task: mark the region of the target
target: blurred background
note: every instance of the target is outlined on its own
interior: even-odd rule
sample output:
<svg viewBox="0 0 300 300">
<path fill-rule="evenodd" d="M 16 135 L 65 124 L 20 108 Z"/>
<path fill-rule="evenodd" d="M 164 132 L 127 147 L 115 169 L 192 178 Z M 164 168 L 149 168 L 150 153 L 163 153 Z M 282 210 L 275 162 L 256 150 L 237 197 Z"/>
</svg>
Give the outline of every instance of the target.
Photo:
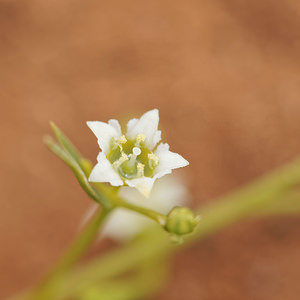
<svg viewBox="0 0 300 300">
<path fill-rule="evenodd" d="M 0 299 L 8 296 L 33 283 L 44 273 L 77 233 L 79 223 L 90 202 L 78 185 L 70 171 L 46 149 L 42 142 L 42 135 L 50 133 L 49 120 L 53 120 L 72 140 L 84 154 L 95 162 L 98 148 L 94 137 L 85 124 L 87 120 L 127 119 L 141 114 L 151 108 L 159 108 L 164 140 L 170 143 L 172 150 L 181 154 L 190 161 L 190 186 L 195 205 L 204 204 L 234 189 L 300 154 L 300 2 L 292 0 L 163 1 L 118 1 L 41 0 L 19 1 L 0 1 L 0 139 Z M 243 223 L 225 230 L 176 256 L 171 276 L 165 289 L 152 299 L 159 300 L 206 300 L 299 299 L 300 289 L 300 219 L 283 217 Z M 110 247 L 106 240 L 100 248 Z"/>
</svg>

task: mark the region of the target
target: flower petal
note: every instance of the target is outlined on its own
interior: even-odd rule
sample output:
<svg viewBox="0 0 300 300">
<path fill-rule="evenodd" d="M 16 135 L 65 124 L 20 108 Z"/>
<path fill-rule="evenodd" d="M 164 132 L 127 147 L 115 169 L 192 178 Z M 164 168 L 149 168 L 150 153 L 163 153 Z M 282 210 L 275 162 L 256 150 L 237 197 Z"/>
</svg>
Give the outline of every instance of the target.
<svg viewBox="0 0 300 300">
<path fill-rule="evenodd" d="M 154 145 L 152 149 L 149 150 L 151 150 L 160 142 L 161 138 L 161 131 L 159 130 L 157 130 L 154 135 L 153 140 L 153 145 Z"/>
<path fill-rule="evenodd" d="M 187 160 L 186 160 L 180 155 L 176 153 L 169 151 L 169 145 L 165 143 L 165 144 L 161 143 L 157 148 L 155 152 L 155 154 L 159 159 L 159 163 L 155 170 L 157 178 L 158 178 L 168 173 L 165 172 L 171 173 L 171 170 L 174 169 L 184 167 L 190 164 Z M 164 174 L 162 175 L 159 174 Z"/>
<path fill-rule="evenodd" d="M 125 180 L 125 182 L 128 186 L 136 188 L 141 194 L 147 198 L 149 197 L 154 183 L 156 179 L 157 178 L 143 177 L 139 177 L 141 178 L 137 178 L 130 180 Z"/>
<path fill-rule="evenodd" d="M 142 115 L 140 119 L 133 119 L 128 122 L 127 127 L 127 132 L 126 136 L 130 139 L 131 138 L 135 138 L 138 134 L 142 134 L 146 136 L 145 142 L 146 146 L 151 150 L 153 149 L 160 140 L 160 132 L 157 130 L 159 121 L 159 113 L 157 109 L 154 109 L 149 111 Z"/>
<path fill-rule="evenodd" d="M 134 118 L 130 120 L 129 120 L 127 124 L 127 134 L 133 130 L 133 129 L 136 125 L 139 120 L 140 119 Z"/>
<path fill-rule="evenodd" d="M 172 172 L 172 168 L 167 168 L 156 171 L 156 173 L 152 178 L 148 177 L 143 177 L 137 178 L 130 180 L 125 180 L 125 182 L 128 186 L 136 188 L 144 197 L 149 198 L 152 189 L 155 181 L 159 178 L 163 177 L 164 175 L 171 174 Z M 176 153 L 171 152 L 172 154 L 176 154 Z M 180 156 L 183 159 L 180 155 L 176 155 Z"/>
<path fill-rule="evenodd" d="M 103 228 L 102 232 L 102 236 L 107 236 L 119 241 L 125 241 L 133 238 L 140 232 L 144 229 L 152 225 L 153 225 L 153 221 L 148 218 L 137 213 L 136 212 L 121 208 L 118 208 L 111 213 L 108 217 L 107 221 Z"/>
<path fill-rule="evenodd" d="M 121 135 L 122 134 L 121 127 L 118 121 L 119 120 L 114 119 L 110 119 L 108 122 L 108 124 L 114 128 L 118 133 L 118 135 Z"/>
<path fill-rule="evenodd" d="M 121 135 L 117 129 L 115 127 L 116 123 L 114 121 L 112 122 L 114 126 L 111 125 L 103 122 L 97 121 L 88 121 L 87 124 L 97 138 L 98 139 L 98 143 L 100 147 L 106 154 L 109 149 L 111 140 L 114 137 L 118 137 Z"/>
<path fill-rule="evenodd" d="M 111 185 L 116 186 L 122 186 L 123 182 L 118 173 L 113 169 L 111 164 L 107 159 L 104 153 L 100 152 L 97 158 L 98 162 L 93 169 L 89 177 L 89 181 L 94 182 L 109 182 Z"/>
<path fill-rule="evenodd" d="M 122 186 L 120 189 L 119 195 L 131 204 L 141 206 L 149 209 L 153 209 L 161 213 L 165 214 L 169 212 L 174 206 L 182 205 L 190 200 L 187 187 L 186 186 L 186 182 L 181 173 L 182 172 L 175 172 L 177 173 L 165 177 L 156 182 L 153 186 L 150 197 L 147 200 L 138 190 L 128 186 Z"/>
</svg>

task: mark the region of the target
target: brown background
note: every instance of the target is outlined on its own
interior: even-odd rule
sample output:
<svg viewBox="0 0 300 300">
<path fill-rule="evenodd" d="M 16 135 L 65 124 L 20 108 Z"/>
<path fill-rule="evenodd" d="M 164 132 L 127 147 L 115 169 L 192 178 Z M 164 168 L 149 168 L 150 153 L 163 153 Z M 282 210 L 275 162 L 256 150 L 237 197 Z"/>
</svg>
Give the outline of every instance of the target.
<svg viewBox="0 0 300 300">
<path fill-rule="evenodd" d="M 160 1 L 60 1 L 11 1 L 0 1 L 0 135 L 0 205 L 0 299 L 30 284 L 47 269 L 76 233 L 81 216 L 90 202 L 78 186 L 69 170 L 45 149 L 41 141 L 43 135 L 50 132 L 48 121 L 53 120 L 68 134 L 85 155 L 95 160 L 98 149 L 94 137 L 85 125 L 86 120 L 107 120 L 112 117 L 126 119 L 154 107 L 159 108 L 164 136 L 174 149 L 190 160 L 191 188 L 196 203 L 203 203 L 231 190 L 296 156 L 300 151 L 300 42 L 299 38 L 300 2 L 291 0 L 264 0 L 244 1 L 240 0 Z M 297 300 L 300 294 L 300 255 L 299 249 L 300 219 L 278 218 L 271 220 L 235 226 L 195 246 L 177 257 L 172 277 L 165 290 L 152 299 L 250 300 L 254 299 Z"/>
</svg>

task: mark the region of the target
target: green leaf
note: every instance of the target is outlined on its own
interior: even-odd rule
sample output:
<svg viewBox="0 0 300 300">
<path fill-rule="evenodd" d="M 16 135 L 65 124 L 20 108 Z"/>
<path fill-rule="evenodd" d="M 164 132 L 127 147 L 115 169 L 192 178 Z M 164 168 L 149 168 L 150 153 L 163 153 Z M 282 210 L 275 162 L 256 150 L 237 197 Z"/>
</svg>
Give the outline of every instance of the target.
<svg viewBox="0 0 300 300">
<path fill-rule="evenodd" d="M 86 176 L 90 176 L 89 175 L 91 171 L 91 163 L 88 159 L 83 158 L 81 154 L 77 149 L 65 135 L 54 122 L 51 121 L 50 124 L 55 135 L 62 148 L 74 159 L 84 172 Z"/>
<path fill-rule="evenodd" d="M 80 185 L 87 194 L 94 200 L 102 205 L 106 208 L 110 209 L 112 205 L 108 199 L 102 194 L 94 188 L 92 187 L 88 181 L 85 173 L 75 159 L 67 152 L 62 148 L 49 136 L 45 136 L 44 141 L 49 150 L 57 156 L 62 160 L 70 167 L 77 179 Z"/>
</svg>

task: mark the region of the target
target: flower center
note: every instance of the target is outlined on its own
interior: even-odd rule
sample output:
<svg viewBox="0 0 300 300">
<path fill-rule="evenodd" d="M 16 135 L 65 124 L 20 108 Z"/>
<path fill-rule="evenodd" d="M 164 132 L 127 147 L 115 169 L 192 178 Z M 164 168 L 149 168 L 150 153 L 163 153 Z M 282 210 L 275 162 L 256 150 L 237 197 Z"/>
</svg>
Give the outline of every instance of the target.
<svg viewBox="0 0 300 300">
<path fill-rule="evenodd" d="M 144 145 L 145 137 L 143 134 L 139 134 L 133 139 L 129 140 L 128 141 L 124 135 L 118 138 L 112 138 L 111 143 L 110 151 L 107 156 L 108 160 L 112 163 L 113 168 L 117 171 L 122 178 L 127 179 L 131 179 L 140 177 L 144 176 L 149 177 L 153 177 L 154 170 L 159 163 L 159 160 L 157 156 Z"/>
</svg>

